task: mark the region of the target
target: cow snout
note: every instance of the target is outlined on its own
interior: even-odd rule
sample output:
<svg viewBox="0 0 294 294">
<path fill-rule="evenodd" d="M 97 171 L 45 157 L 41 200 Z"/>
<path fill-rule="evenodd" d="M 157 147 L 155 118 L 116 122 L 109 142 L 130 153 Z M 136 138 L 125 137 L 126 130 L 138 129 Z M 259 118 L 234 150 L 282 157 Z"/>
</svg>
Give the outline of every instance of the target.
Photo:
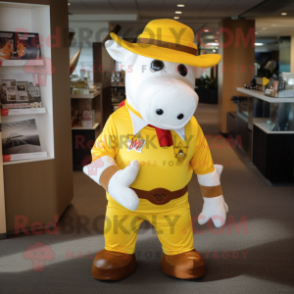
<svg viewBox="0 0 294 294">
<path fill-rule="evenodd" d="M 140 113 L 146 122 L 159 128 L 166 129 L 180 129 L 186 125 L 194 114 L 198 103 L 198 97 L 194 89 L 186 83 L 176 79 L 169 78 L 165 79 L 161 77 L 156 80 L 152 80 L 152 88 L 150 85 L 151 81 L 146 82 L 140 88 L 140 98 L 138 101 L 138 107 Z"/>
</svg>

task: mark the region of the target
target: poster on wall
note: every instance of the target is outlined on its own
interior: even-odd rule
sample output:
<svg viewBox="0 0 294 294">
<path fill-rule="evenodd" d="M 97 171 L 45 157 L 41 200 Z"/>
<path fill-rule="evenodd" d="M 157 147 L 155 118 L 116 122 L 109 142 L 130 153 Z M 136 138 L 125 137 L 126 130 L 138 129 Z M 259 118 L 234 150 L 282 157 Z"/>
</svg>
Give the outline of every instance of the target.
<svg viewBox="0 0 294 294">
<path fill-rule="evenodd" d="M 35 119 L 29 119 L 27 120 L 18 121 L 12 122 L 2 123 L 2 142 L 3 162 L 29 159 L 47 157 L 47 152 L 42 152 L 41 147 L 40 140 L 37 128 Z"/>
<path fill-rule="evenodd" d="M 40 56 L 40 46 L 39 35 L 38 33 L 24 32 L 18 32 L 0 31 L 0 63 L 6 60 L 27 60 L 38 59 Z"/>
</svg>

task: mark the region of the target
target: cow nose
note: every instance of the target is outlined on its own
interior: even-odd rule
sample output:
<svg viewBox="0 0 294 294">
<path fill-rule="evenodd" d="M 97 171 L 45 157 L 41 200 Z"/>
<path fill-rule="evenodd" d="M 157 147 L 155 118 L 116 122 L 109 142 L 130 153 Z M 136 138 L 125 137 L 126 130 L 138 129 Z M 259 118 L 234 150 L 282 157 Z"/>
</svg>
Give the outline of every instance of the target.
<svg viewBox="0 0 294 294">
<path fill-rule="evenodd" d="M 157 109 L 156 112 L 158 115 L 162 115 L 163 114 L 163 110 L 161 109 Z"/>
<path fill-rule="evenodd" d="M 180 120 L 183 119 L 184 115 L 182 114 L 180 114 L 176 117 Z"/>
</svg>

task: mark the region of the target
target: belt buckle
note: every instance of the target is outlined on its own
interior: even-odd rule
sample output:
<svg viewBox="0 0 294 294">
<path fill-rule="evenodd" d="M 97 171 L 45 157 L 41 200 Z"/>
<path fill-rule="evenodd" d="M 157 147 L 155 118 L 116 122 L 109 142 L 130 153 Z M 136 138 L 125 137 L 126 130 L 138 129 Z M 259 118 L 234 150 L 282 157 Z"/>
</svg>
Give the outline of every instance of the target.
<svg viewBox="0 0 294 294">
<path fill-rule="evenodd" d="M 157 188 L 152 191 L 152 196 L 156 199 L 154 204 L 164 204 L 170 201 L 170 191 L 166 189 L 162 188 Z"/>
<path fill-rule="evenodd" d="M 167 195 L 168 194 L 161 193 L 156 193 L 152 195 L 158 200 L 156 201 L 160 201 L 159 202 L 163 201 L 163 200 Z"/>
</svg>

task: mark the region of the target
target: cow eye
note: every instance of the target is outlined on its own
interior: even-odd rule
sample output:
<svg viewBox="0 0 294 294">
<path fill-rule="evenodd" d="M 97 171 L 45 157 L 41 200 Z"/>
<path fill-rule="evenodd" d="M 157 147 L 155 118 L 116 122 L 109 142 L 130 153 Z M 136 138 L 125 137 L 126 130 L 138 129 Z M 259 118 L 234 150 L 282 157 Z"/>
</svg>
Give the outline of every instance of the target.
<svg viewBox="0 0 294 294">
<path fill-rule="evenodd" d="M 182 64 L 181 63 L 178 67 L 178 72 L 181 74 L 179 75 L 186 76 L 188 71 L 186 66 Z"/>
<path fill-rule="evenodd" d="M 162 70 L 164 67 L 164 63 L 162 61 L 158 60 L 153 60 L 151 64 L 151 71 L 154 72 Z"/>
</svg>

